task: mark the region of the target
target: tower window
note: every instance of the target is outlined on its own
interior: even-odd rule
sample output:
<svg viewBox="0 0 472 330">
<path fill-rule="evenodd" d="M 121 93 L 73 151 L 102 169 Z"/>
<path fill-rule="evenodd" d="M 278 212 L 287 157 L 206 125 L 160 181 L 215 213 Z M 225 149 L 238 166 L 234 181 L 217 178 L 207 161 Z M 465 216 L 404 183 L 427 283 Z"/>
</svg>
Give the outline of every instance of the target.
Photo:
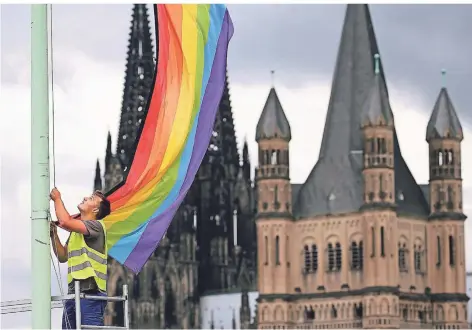
<svg viewBox="0 0 472 330">
<path fill-rule="evenodd" d="M 407 250 L 406 245 L 404 242 L 403 244 L 399 243 L 398 250 L 398 263 L 400 272 L 408 272 L 407 265 Z"/>
<path fill-rule="evenodd" d="M 375 255 L 375 228 L 373 227 L 371 227 L 371 238 L 372 244 L 371 248 L 372 252 L 371 257 L 374 257 Z"/>
<path fill-rule="evenodd" d="M 279 236 L 276 236 L 275 241 L 275 261 L 276 265 L 280 265 L 280 247 Z"/>
<path fill-rule="evenodd" d="M 272 151 L 271 152 L 270 164 L 272 165 L 277 165 L 278 161 L 278 152 L 274 150 Z"/>
<path fill-rule="evenodd" d="M 385 227 L 381 226 L 380 231 L 380 235 L 381 251 L 381 256 L 384 257 L 385 257 L 385 250 L 384 233 L 384 228 Z"/>
<path fill-rule="evenodd" d="M 370 139 L 369 141 L 370 147 L 370 152 L 373 153 L 375 152 L 375 143 L 374 139 Z"/>
<path fill-rule="evenodd" d="M 449 235 L 449 264 L 452 266 L 456 265 L 455 264 L 455 257 L 456 259 L 455 250 L 455 241 L 453 236 L 451 235 Z"/>
<path fill-rule="evenodd" d="M 444 163 L 444 155 L 442 150 L 439 150 L 438 153 L 438 162 L 437 162 L 439 166 L 442 166 Z"/>
<path fill-rule="evenodd" d="M 291 265 L 290 264 L 288 261 L 290 251 L 289 248 L 290 246 L 289 241 L 289 237 L 290 236 L 286 235 L 286 239 L 285 252 L 285 257 L 286 255 L 285 259 L 287 260 L 287 266 Z"/>
<path fill-rule="evenodd" d="M 269 250 L 268 245 L 268 238 L 266 235 L 264 238 L 265 243 L 264 241 L 264 248 L 265 252 L 264 250 L 265 258 L 265 263 L 267 266 L 269 257 L 268 254 Z"/>
<path fill-rule="evenodd" d="M 440 236 L 437 236 L 437 261 L 436 265 L 439 266 L 441 265 L 441 243 Z"/>
</svg>

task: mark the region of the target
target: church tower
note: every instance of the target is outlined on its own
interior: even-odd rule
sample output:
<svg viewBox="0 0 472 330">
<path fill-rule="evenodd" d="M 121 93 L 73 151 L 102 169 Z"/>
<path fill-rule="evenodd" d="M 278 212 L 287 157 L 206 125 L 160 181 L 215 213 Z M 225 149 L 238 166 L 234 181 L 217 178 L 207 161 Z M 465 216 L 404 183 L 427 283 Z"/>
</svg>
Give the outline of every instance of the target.
<svg viewBox="0 0 472 330">
<path fill-rule="evenodd" d="M 428 269 L 433 275 L 431 279 L 431 289 L 433 294 L 440 294 L 446 298 L 441 308 L 448 310 L 458 302 L 455 293 L 466 292 L 466 275 L 464 235 L 464 221 L 466 217 L 463 213 L 462 204 L 461 143 L 463 136 L 463 131 L 458 117 L 446 87 L 442 87 L 433 109 L 426 131 L 426 140 L 429 144 L 430 204 L 430 250 L 435 252 Z M 463 327 L 467 325 L 466 313 L 459 312 L 460 318 L 446 314 L 442 321 L 447 322 L 447 327 L 454 325 Z"/>
<path fill-rule="evenodd" d="M 398 269 L 396 259 L 391 257 L 396 255 L 396 240 L 392 234 L 396 232 L 395 228 L 398 226 L 395 210 L 395 181 L 394 158 L 394 121 L 385 82 L 380 73 L 380 54 L 374 54 L 375 61 L 374 76 L 371 87 L 363 106 L 361 116 L 361 125 L 364 137 L 364 166 L 362 171 L 364 183 L 364 204 L 361 208 L 364 216 L 363 229 L 366 246 L 356 246 L 352 242 L 350 250 L 359 249 L 358 254 L 363 254 L 360 258 L 360 262 L 351 264 L 351 269 L 358 268 L 371 275 L 364 278 L 364 287 L 395 287 Z M 386 311 L 380 310 L 379 312 L 364 318 L 364 326 L 371 327 L 379 327 L 378 318 L 386 319 L 390 317 Z M 383 293 L 384 297 L 377 297 L 378 301 L 385 299 L 389 301 L 395 300 L 394 296 Z M 381 313 L 386 313 L 386 315 L 377 315 Z"/>
<path fill-rule="evenodd" d="M 123 172 L 126 173 L 134 155 L 136 139 L 139 133 L 139 128 L 147 113 L 147 102 L 152 85 L 155 66 L 153 44 L 150 27 L 148 10 L 145 4 L 134 4 L 133 9 L 128 49 L 123 98 L 117 145 L 117 155 L 121 163 Z"/>
<path fill-rule="evenodd" d="M 276 90 L 273 86 L 270 91 L 256 128 L 256 141 L 258 145 L 259 162 L 256 171 L 256 187 L 258 196 L 257 213 L 258 269 L 258 290 L 260 294 L 270 292 L 284 294 L 290 290 L 288 283 L 290 264 L 288 257 L 288 250 L 290 246 L 290 228 L 292 220 L 292 207 L 289 165 L 289 143 L 291 139 L 291 131 L 290 126 L 278 97 Z"/>
</svg>

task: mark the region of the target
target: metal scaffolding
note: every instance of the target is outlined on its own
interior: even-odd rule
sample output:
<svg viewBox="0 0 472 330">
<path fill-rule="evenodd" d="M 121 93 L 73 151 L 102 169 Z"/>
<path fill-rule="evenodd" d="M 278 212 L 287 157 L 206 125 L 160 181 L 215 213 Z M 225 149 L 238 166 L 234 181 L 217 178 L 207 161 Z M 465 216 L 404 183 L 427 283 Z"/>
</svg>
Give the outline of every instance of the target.
<svg viewBox="0 0 472 330">
<path fill-rule="evenodd" d="M 111 297 L 105 296 L 97 296 L 80 293 L 79 281 L 75 281 L 75 293 L 61 296 L 51 296 L 51 309 L 63 308 L 63 301 L 75 299 L 76 323 L 76 329 L 129 329 L 129 310 L 128 289 L 128 285 L 123 285 L 123 295 Z M 103 300 L 110 302 L 124 302 L 124 327 L 112 326 L 95 326 L 82 324 L 81 320 L 80 299 Z M 1 314 L 8 314 L 32 311 L 32 299 L 25 299 L 23 300 L 17 300 L 1 302 Z"/>
</svg>

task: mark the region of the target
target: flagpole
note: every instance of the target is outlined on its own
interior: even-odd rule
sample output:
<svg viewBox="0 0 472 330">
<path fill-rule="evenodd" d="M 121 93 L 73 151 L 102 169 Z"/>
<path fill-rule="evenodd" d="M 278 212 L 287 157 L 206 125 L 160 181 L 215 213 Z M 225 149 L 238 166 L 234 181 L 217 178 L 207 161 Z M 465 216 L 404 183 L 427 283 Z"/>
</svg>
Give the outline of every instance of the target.
<svg viewBox="0 0 472 330">
<path fill-rule="evenodd" d="M 32 282 L 32 329 L 51 329 L 51 281 L 50 258 L 49 225 L 48 219 L 49 211 L 49 190 L 50 186 L 49 163 L 49 106 L 48 83 L 48 48 L 47 5 L 39 4 L 32 4 L 31 9 L 31 250 Z"/>
</svg>

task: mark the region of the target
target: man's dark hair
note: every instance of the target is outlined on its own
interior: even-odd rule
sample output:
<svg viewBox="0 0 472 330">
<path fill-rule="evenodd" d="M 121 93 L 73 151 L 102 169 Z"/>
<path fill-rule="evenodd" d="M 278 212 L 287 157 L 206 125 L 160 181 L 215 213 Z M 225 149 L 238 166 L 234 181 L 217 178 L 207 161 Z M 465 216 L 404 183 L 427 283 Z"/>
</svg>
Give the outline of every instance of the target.
<svg viewBox="0 0 472 330">
<path fill-rule="evenodd" d="M 101 191 L 96 191 L 93 193 L 101 199 L 101 201 L 99 205 L 99 210 L 96 216 L 96 220 L 100 220 L 104 218 L 110 214 L 111 210 L 110 202 L 109 201 Z"/>
</svg>

